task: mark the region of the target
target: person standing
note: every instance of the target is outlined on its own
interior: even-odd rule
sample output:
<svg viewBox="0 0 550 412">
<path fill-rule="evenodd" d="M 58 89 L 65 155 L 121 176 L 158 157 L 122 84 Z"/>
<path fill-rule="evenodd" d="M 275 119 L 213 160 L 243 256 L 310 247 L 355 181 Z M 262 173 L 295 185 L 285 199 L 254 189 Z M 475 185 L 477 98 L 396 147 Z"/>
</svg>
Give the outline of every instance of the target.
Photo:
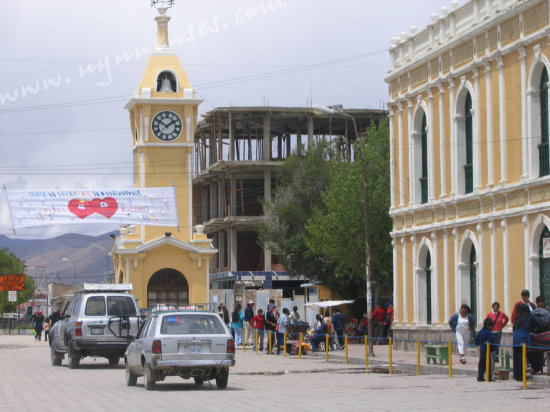
<svg viewBox="0 0 550 412">
<path fill-rule="evenodd" d="M 265 329 L 267 336 L 267 355 L 272 353 L 273 346 L 275 342 L 275 333 L 277 323 L 277 319 L 276 319 L 274 314 L 275 306 L 274 304 L 268 304 L 268 310 L 265 317 Z"/>
<path fill-rule="evenodd" d="M 283 308 L 282 315 L 278 318 L 277 323 L 277 355 L 281 354 L 281 350 L 284 346 L 284 338 L 286 331 L 287 333 L 287 328 L 290 322 L 289 316 L 290 312 L 288 308 Z"/>
<path fill-rule="evenodd" d="M 535 335 L 547 332 L 550 328 L 550 312 L 545 307 L 545 300 L 543 296 L 538 296 L 536 299 L 536 304 L 537 308 L 530 313 L 530 332 Z M 542 373 L 545 362 L 545 355 L 547 360 L 550 352 L 534 351 L 530 353 L 530 361 L 532 369 L 531 373 L 533 374 Z M 550 363 L 548 363 L 549 367 L 550 369 Z"/>
<path fill-rule="evenodd" d="M 244 323 L 243 321 L 244 328 L 245 340 L 244 344 L 249 345 L 250 345 L 251 336 L 253 332 L 253 329 L 251 325 L 251 321 L 254 316 L 254 311 L 253 309 L 254 303 L 253 301 L 249 301 L 245 310 L 244 315 Z M 253 340 L 256 337 L 252 337 Z"/>
<path fill-rule="evenodd" d="M 312 351 L 314 352 L 318 351 L 319 346 L 320 342 L 325 340 L 326 338 L 327 329 L 322 317 L 319 313 L 316 316 L 316 326 L 312 333 L 312 338 L 311 336 L 310 342 L 312 347 Z"/>
<path fill-rule="evenodd" d="M 241 309 L 241 304 L 237 303 L 233 312 L 232 313 L 232 320 L 231 325 L 235 333 L 235 346 L 239 346 L 243 344 L 243 323 L 244 315 Z"/>
<path fill-rule="evenodd" d="M 460 308 L 459 312 L 455 313 L 449 320 L 449 325 L 454 332 L 456 332 L 457 346 L 460 357 L 460 363 L 465 365 L 466 361 L 465 356 L 466 345 L 468 345 L 469 341 L 470 332 L 475 332 L 475 327 L 473 318 L 470 313 L 470 309 L 468 305 L 463 304 Z"/>
<path fill-rule="evenodd" d="M 231 329 L 230 321 L 229 317 L 229 313 L 224 303 L 222 303 L 220 304 L 221 310 L 221 315 L 223 319 L 225 324 Z"/>
<path fill-rule="evenodd" d="M 515 310 L 515 317 L 513 337 L 513 378 L 517 381 L 521 381 L 523 376 L 522 372 L 523 360 L 523 351 L 522 344 L 531 345 L 530 326 L 530 313 L 531 311 L 528 304 L 524 303 L 520 303 Z"/>
<path fill-rule="evenodd" d="M 35 340 L 39 341 L 41 340 L 41 336 L 43 329 L 43 324 L 45 319 L 44 316 L 41 311 L 36 311 L 34 315 L 31 318 L 35 335 Z"/>
<path fill-rule="evenodd" d="M 263 351 L 264 341 L 264 332 L 265 322 L 263 309 L 258 309 L 257 315 L 252 318 L 251 324 L 255 332 L 256 330 L 258 334 L 259 351 Z M 253 350 L 256 350 L 256 331 L 253 337 L 252 336 L 253 342 Z"/>
<path fill-rule="evenodd" d="M 492 329 L 492 333 L 494 337 L 495 351 L 495 362 L 499 362 L 498 352 L 499 352 L 498 345 L 500 345 L 502 337 L 502 331 L 504 327 L 508 324 L 509 318 L 504 312 L 500 311 L 500 306 L 499 302 L 494 301 L 492 305 L 492 311 L 487 314 L 487 318 L 492 320 L 495 323 Z"/>
<path fill-rule="evenodd" d="M 531 302 L 530 301 L 530 294 L 529 290 L 525 289 L 521 291 L 521 300 L 515 303 L 512 314 L 511 319 L 512 324 L 515 325 L 515 320 L 517 312 L 518 309 L 521 304 L 526 304 L 530 312 L 536 308 L 535 304 Z"/>
<path fill-rule="evenodd" d="M 50 321 L 47 317 L 44 322 L 44 334 L 45 342 L 49 341 L 48 340 L 48 338 L 50 327 Z"/>
<path fill-rule="evenodd" d="M 335 308 L 335 313 L 332 317 L 332 322 L 338 341 L 340 349 L 344 349 L 345 338 L 344 340 L 345 320 L 345 316 L 340 312 L 339 308 Z"/>
<path fill-rule="evenodd" d="M 383 344 L 383 340 L 384 324 L 386 316 L 386 313 L 382 307 L 382 303 L 378 303 L 376 309 L 372 315 L 372 321 L 374 322 L 373 327 L 373 334 L 375 339 L 373 342 L 374 345 L 379 345 Z"/>
<path fill-rule="evenodd" d="M 490 363 L 489 371 L 486 370 L 487 356 L 491 356 L 494 352 L 497 346 L 492 345 L 494 342 L 494 336 L 491 331 L 494 325 L 493 319 L 486 318 L 482 328 L 476 336 L 475 343 L 477 345 L 480 347 L 480 355 L 478 365 L 478 374 L 477 381 L 480 382 L 486 381 L 484 376 L 486 372 L 487 372 L 487 378 L 489 381 L 493 381 L 492 374 L 492 367 L 493 363 L 490 359 L 489 363 Z M 490 347 L 489 353 L 487 353 L 487 343 L 489 343 Z"/>
</svg>

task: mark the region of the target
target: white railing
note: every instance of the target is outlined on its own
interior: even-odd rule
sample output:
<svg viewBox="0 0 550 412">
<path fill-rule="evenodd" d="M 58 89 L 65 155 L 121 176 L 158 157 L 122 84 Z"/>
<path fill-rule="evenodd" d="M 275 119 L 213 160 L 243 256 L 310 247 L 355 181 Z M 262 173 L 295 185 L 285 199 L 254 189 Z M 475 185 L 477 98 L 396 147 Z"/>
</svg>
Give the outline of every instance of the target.
<svg viewBox="0 0 550 412">
<path fill-rule="evenodd" d="M 432 23 L 426 28 L 418 33 L 414 32 L 409 37 L 406 33 L 402 33 L 401 37 L 393 39 L 393 44 L 390 49 L 391 60 L 392 64 L 390 71 L 394 70 L 403 65 L 412 58 L 419 58 L 424 53 L 456 37 L 474 25 L 485 19 L 511 7 L 531 0 L 471 0 L 458 8 L 458 1 L 453 0 L 450 12 L 447 7 L 442 7 L 442 16 L 432 15 Z"/>
</svg>

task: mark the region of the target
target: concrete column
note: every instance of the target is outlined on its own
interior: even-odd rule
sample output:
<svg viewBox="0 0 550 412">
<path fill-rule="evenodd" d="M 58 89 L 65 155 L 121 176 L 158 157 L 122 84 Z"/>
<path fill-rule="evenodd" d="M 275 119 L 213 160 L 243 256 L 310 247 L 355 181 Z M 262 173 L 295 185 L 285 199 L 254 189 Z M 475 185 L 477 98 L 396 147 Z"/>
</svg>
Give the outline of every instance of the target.
<svg viewBox="0 0 550 412">
<path fill-rule="evenodd" d="M 493 148 L 493 127 L 492 110 L 493 106 L 492 102 L 491 67 L 491 63 L 487 62 L 484 66 L 485 73 L 486 97 L 486 130 L 487 172 L 487 188 L 489 189 L 493 187 L 494 183 Z"/>
<path fill-rule="evenodd" d="M 415 201 L 415 188 L 417 187 L 418 183 L 414 181 L 414 167 L 413 156 L 412 156 L 414 148 L 413 131 L 413 122 L 412 118 L 413 114 L 413 110 L 412 99 L 408 98 L 407 101 L 407 114 L 408 118 L 406 134 L 407 133 L 408 148 L 407 155 L 409 160 L 408 165 L 408 172 L 409 206 L 413 205 Z M 415 323 L 417 320 L 415 318 Z"/>
<path fill-rule="evenodd" d="M 454 89 L 454 83 L 453 79 L 450 79 L 448 85 L 449 92 L 450 122 L 449 126 L 450 136 L 450 143 L 449 148 L 451 155 L 451 168 L 450 172 L 451 176 L 451 196 L 454 196 L 457 192 L 457 175 L 456 170 L 457 158 L 457 149 L 456 138 L 457 128 L 455 118 L 456 113 L 455 110 L 455 104 L 454 100 L 455 96 Z"/>
<path fill-rule="evenodd" d="M 505 90 L 504 65 L 502 57 L 497 57 L 498 79 L 499 90 L 498 94 L 499 110 L 499 124 L 500 134 L 499 138 L 500 146 L 500 176 L 499 185 L 506 183 L 507 177 L 506 141 L 506 119 Z"/>
<path fill-rule="evenodd" d="M 217 199 L 217 194 L 215 185 L 214 181 L 209 183 L 210 197 L 210 219 L 217 217 Z"/>
<path fill-rule="evenodd" d="M 435 148 L 434 143 L 434 134 L 435 130 L 432 126 L 433 122 L 433 96 L 430 88 L 428 92 L 428 111 L 429 121 L 427 129 L 428 134 L 427 138 L 428 150 L 428 196 L 429 201 L 433 201 L 435 198 L 435 179 L 434 156 L 434 152 Z"/>
<path fill-rule="evenodd" d="M 234 173 L 230 173 L 230 178 L 229 176 L 230 182 L 230 215 L 232 216 L 236 216 L 237 212 L 236 193 L 236 177 Z"/>
<path fill-rule="evenodd" d="M 524 181 L 529 178 L 528 151 L 529 143 L 527 128 L 527 109 L 526 98 L 521 98 L 521 119 L 522 141 L 522 174 L 521 179 Z M 526 51 L 525 47 L 520 47 L 518 50 L 520 62 L 521 74 L 521 96 L 526 96 L 526 79 L 527 75 L 526 58 Z"/>
<path fill-rule="evenodd" d="M 398 171 L 399 189 L 399 208 L 402 208 L 404 205 L 404 182 L 403 159 L 404 155 L 403 144 L 403 117 L 402 104 L 398 102 L 398 130 L 399 152 L 399 161 L 398 165 L 399 169 Z"/>
<path fill-rule="evenodd" d="M 403 290 L 408 292 L 407 271 L 407 266 L 409 263 L 407 257 L 407 245 L 405 241 L 405 236 L 401 237 L 402 257 L 402 276 Z M 403 301 L 403 320 L 402 325 L 408 325 L 408 304 L 407 299 L 408 293 L 402 293 Z"/>
<path fill-rule="evenodd" d="M 480 92 L 479 69 L 474 67 L 473 72 L 474 87 L 473 106 L 473 159 L 473 187 L 474 191 L 479 191 L 481 187 L 481 179 L 482 179 L 480 147 L 481 147 L 481 140 L 480 119 L 481 115 L 480 106 Z"/>
<path fill-rule="evenodd" d="M 505 313 L 511 313 L 510 301 L 509 296 L 509 259 L 508 238 L 507 223 L 506 219 L 501 220 L 502 236 L 502 248 L 504 280 L 503 282 L 504 286 L 504 309 Z"/>
<path fill-rule="evenodd" d="M 267 200 L 271 200 L 271 170 L 264 170 L 264 198 Z M 264 251 L 264 271 L 268 271 L 272 270 L 272 266 L 271 250 L 267 248 Z"/>
<path fill-rule="evenodd" d="M 443 235 L 443 248 L 444 280 L 444 311 L 443 324 L 447 325 L 449 319 L 451 315 L 450 316 L 449 302 L 450 298 L 449 291 L 449 281 L 448 277 L 449 273 L 448 248 L 448 231 L 444 228 Z"/>
<path fill-rule="evenodd" d="M 495 225 L 493 221 L 489 222 L 488 227 L 490 230 L 490 263 L 491 267 L 490 271 L 491 285 L 491 302 L 496 301 L 496 281 L 495 262 L 496 264 L 495 257 Z"/>
<path fill-rule="evenodd" d="M 229 113 L 228 116 L 229 138 L 229 147 L 228 160 L 230 161 L 234 161 L 235 159 L 235 138 L 234 140 L 235 131 L 231 113 Z"/>
<path fill-rule="evenodd" d="M 432 324 L 436 325 L 439 324 L 439 282 L 438 259 L 438 240 L 436 232 L 431 232 L 432 246 L 431 279 L 432 312 Z"/>
<path fill-rule="evenodd" d="M 445 148 L 448 144 L 448 141 L 446 139 L 444 119 L 444 87 L 440 84 L 438 87 L 439 116 L 439 139 L 440 163 L 440 198 L 446 197 L 446 173 Z"/>
<path fill-rule="evenodd" d="M 393 107 L 389 106 L 389 124 L 390 146 L 390 208 L 392 211 L 395 207 L 395 184 L 396 180 L 395 173 L 395 140 L 393 123 L 394 117 L 394 112 Z M 346 159 L 348 155 L 348 146 L 346 143 Z M 346 136 L 346 142 L 348 141 L 347 134 Z M 393 313 L 396 313 L 395 308 Z M 396 302 L 395 299 L 394 297 L 394 302 Z M 394 249 L 395 252 L 395 246 Z"/>
<path fill-rule="evenodd" d="M 234 226 L 229 229 L 229 237 L 230 235 L 229 242 L 230 254 L 229 265 L 230 271 L 236 271 L 238 270 L 237 263 L 237 230 Z"/>
<path fill-rule="evenodd" d="M 263 151 L 262 155 L 263 157 L 262 161 L 269 161 L 271 158 L 271 141 L 270 134 L 271 136 L 270 123 L 270 113 L 264 114 L 263 125 Z"/>
<path fill-rule="evenodd" d="M 400 303 L 398 300 L 397 281 L 397 258 L 396 241 L 394 238 L 391 243 L 392 245 L 393 272 L 393 295 L 394 317 L 394 323 L 397 324 L 399 323 L 399 319 L 398 310 Z"/>
<path fill-rule="evenodd" d="M 308 148 L 306 149 L 310 150 L 311 149 L 313 145 L 314 125 L 313 119 L 313 115 L 310 115 L 308 118 L 308 125 L 307 123 L 308 129 Z"/>
<path fill-rule="evenodd" d="M 484 275 L 483 264 L 483 258 L 485 255 L 483 243 L 483 233 L 482 224 L 476 225 L 476 230 L 478 238 L 478 249 L 476 252 L 476 279 L 477 283 L 476 287 L 477 313 L 477 324 L 483 324 L 483 320 L 485 319 L 485 315 L 488 311 L 487 304 L 483 298 Z"/>
<path fill-rule="evenodd" d="M 223 266 L 224 266 L 225 258 L 227 252 L 227 248 L 226 241 L 225 242 L 226 235 L 224 230 L 222 230 L 218 232 L 218 255 L 217 253 L 219 271 L 221 271 Z"/>
<path fill-rule="evenodd" d="M 224 182 L 223 177 L 218 179 L 217 186 L 217 199 L 218 217 L 222 218 L 225 216 L 224 203 L 225 194 L 224 191 Z"/>
</svg>

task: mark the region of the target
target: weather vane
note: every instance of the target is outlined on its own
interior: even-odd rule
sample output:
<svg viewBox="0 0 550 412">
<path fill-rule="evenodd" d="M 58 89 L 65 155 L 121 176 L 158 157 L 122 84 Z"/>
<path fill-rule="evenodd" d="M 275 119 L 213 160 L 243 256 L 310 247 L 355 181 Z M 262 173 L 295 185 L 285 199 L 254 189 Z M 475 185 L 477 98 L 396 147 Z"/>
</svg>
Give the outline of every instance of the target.
<svg viewBox="0 0 550 412">
<path fill-rule="evenodd" d="M 172 7 L 174 3 L 175 0 L 151 0 L 151 7 L 155 7 L 159 10 L 160 14 L 164 14 L 168 8 Z"/>
</svg>

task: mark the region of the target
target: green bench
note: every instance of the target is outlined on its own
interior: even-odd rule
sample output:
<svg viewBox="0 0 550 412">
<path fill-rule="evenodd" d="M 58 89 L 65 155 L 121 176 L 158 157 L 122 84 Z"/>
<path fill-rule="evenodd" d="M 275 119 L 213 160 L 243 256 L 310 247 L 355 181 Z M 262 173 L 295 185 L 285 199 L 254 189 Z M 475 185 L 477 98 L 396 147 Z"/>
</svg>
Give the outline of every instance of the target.
<svg viewBox="0 0 550 412">
<path fill-rule="evenodd" d="M 437 364 L 437 360 L 439 359 L 441 365 L 444 361 L 448 366 L 449 362 L 449 358 L 448 347 L 447 345 L 427 345 L 425 346 L 427 362 L 429 364 L 432 359 L 434 364 Z"/>
</svg>

